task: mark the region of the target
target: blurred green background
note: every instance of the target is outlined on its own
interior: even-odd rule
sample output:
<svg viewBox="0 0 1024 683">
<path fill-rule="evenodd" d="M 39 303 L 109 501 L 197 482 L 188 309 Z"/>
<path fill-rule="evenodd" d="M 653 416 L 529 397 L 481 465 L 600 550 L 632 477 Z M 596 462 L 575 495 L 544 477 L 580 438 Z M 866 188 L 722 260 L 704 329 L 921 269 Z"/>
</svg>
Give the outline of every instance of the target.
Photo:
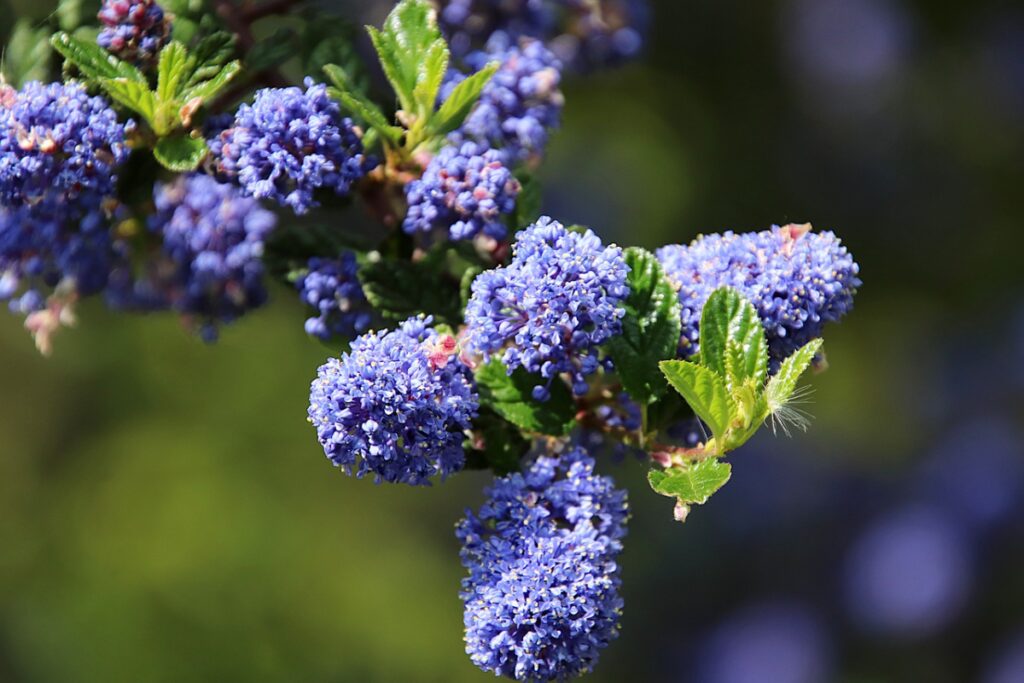
<svg viewBox="0 0 1024 683">
<path fill-rule="evenodd" d="M 807 221 L 836 231 L 858 259 L 865 283 L 852 316 L 825 334 L 830 371 L 815 378 L 814 424 L 808 435 L 762 440 L 735 456 L 736 480 L 680 527 L 671 519 L 671 502 L 648 491 L 638 462 L 602 465 L 631 491 L 634 516 L 622 561 L 626 607 L 620 639 L 607 650 L 591 681 L 1012 682 L 1024 618 L 1024 515 L 1020 514 L 1021 409 L 1024 390 L 1024 12 L 1013 2 L 934 3 L 923 0 L 662 0 L 654 3 L 644 59 L 620 69 L 567 81 L 565 119 L 543 171 L 547 209 L 562 221 L 588 223 L 609 240 L 652 247 L 714 231 Z M 96 303 L 81 308 L 78 328 L 60 333 L 52 359 L 40 359 L 17 316 L 0 316 L 0 681 L 485 681 L 463 653 L 458 555 L 452 525 L 466 507 L 478 505 L 487 476 L 472 471 L 429 489 L 398 488 L 349 479 L 328 465 L 305 418 L 308 383 L 330 351 L 303 335 L 303 312 L 292 292 L 277 287 L 270 307 L 229 327 L 212 347 L 190 337 L 171 316 L 115 316 Z M 913 504 L 953 511 L 980 491 L 982 502 L 1010 496 L 999 519 L 969 525 L 970 509 L 950 516 L 945 555 L 912 539 L 895 547 L 925 550 L 874 572 L 858 569 L 856 546 L 875 520 Z M 866 598 L 913 595 L 922 583 L 935 589 L 907 603 L 916 613 L 879 623 Z M 43 3 L 0 0 L 0 37 L 15 18 L 46 16 Z M 389 3 L 334 3 L 339 14 L 378 21 Z M 991 429 L 964 438 L 963 425 L 994 423 L 1008 436 L 990 448 Z M 952 483 L 928 488 L 931 461 Z M 1000 449 L 1010 457 L 990 466 L 972 460 Z M 859 594 L 850 573 L 877 581 Z M 961 443 L 947 462 L 934 453 Z M 735 667 L 750 660 L 754 678 Z"/>
</svg>

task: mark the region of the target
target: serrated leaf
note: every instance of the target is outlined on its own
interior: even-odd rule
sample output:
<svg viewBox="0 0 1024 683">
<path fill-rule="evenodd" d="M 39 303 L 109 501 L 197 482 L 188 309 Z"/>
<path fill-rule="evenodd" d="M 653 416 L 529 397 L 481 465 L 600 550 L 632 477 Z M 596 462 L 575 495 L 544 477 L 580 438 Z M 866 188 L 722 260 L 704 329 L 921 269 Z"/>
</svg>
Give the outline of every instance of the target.
<svg viewBox="0 0 1024 683">
<path fill-rule="evenodd" d="M 31 80 L 46 81 L 48 77 L 51 52 L 50 46 L 46 39 L 49 31 L 44 27 L 35 27 L 29 20 L 19 19 L 14 25 L 0 64 L 3 76 L 16 88 Z"/>
<path fill-rule="evenodd" d="M 418 112 L 423 116 L 429 116 L 434 110 L 440 88 L 448 67 L 450 55 L 446 41 L 442 38 L 438 38 L 430 46 L 424 59 L 419 66 L 413 94 L 418 107 Z"/>
<path fill-rule="evenodd" d="M 113 100 L 143 117 L 151 125 L 154 125 L 157 103 L 154 93 L 150 90 L 146 84 L 123 78 L 98 78 L 97 82 Z"/>
<path fill-rule="evenodd" d="M 701 314 L 700 335 L 700 360 L 702 364 L 728 380 L 730 385 L 741 384 L 748 379 L 753 379 L 755 384 L 759 386 L 763 383 L 767 372 L 767 342 L 756 309 L 733 288 L 723 287 L 713 292 L 704 306 Z M 733 344 L 731 368 L 735 374 L 730 374 L 728 364 L 730 340 Z"/>
<path fill-rule="evenodd" d="M 666 386 L 658 363 L 675 357 L 679 341 L 681 323 L 679 302 L 676 293 L 655 256 L 644 249 L 633 247 L 626 250 L 625 260 L 630 269 L 627 281 L 631 291 L 624 304 L 626 312 L 622 322 L 622 333 L 608 341 L 608 346 L 612 359 L 624 387 L 633 399 L 644 404 L 662 393 Z"/>
<path fill-rule="evenodd" d="M 64 32 L 60 32 L 51 37 L 51 44 L 57 52 L 77 67 L 85 77 L 92 80 L 105 79 L 124 79 L 148 86 L 144 74 L 128 62 L 121 61 L 94 43 L 82 40 Z"/>
<path fill-rule="evenodd" d="M 179 97 L 194 67 L 194 61 L 183 44 L 176 41 L 171 41 L 160 52 L 157 70 L 157 84 L 156 95 L 158 100 L 162 102 L 171 102 Z"/>
<path fill-rule="evenodd" d="M 778 371 L 769 381 L 765 390 L 765 397 L 769 410 L 773 412 L 785 403 L 793 393 L 800 377 L 810 364 L 821 347 L 823 340 L 819 338 L 812 340 L 796 351 L 783 361 Z"/>
<path fill-rule="evenodd" d="M 208 102 L 226 88 L 229 84 L 241 70 L 241 64 L 237 59 L 222 66 L 218 73 L 212 78 L 187 88 L 181 95 L 181 100 L 186 103 L 196 100 L 202 103 Z"/>
<path fill-rule="evenodd" d="M 651 470 L 648 474 L 648 480 L 653 490 L 662 495 L 674 497 L 682 504 L 703 504 L 716 492 L 727 483 L 731 476 L 731 465 L 716 458 L 707 458 L 687 465 L 663 470 Z"/>
<path fill-rule="evenodd" d="M 483 89 L 500 66 L 499 62 L 490 62 L 482 69 L 466 78 L 456 85 L 431 120 L 431 128 L 437 135 L 445 135 L 455 130 L 461 125 L 478 100 Z"/>
<path fill-rule="evenodd" d="M 382 30 L 367 27 L 371 40 L 378 55 L 381 65 L 399 100 L 403 109 L 411 113 L 416 109 L 415 89 L 420 68 L 433 44 L 441 37 L 436 21 L 436 14 L 432 5 L 426 0 L 401 0 L 388 15 Z"/>
<path fill-rule="evenodd" d="M 667 380 L 683 397 L 691 407 L 696 415 L 707 424 L 718 441 L 723 441 L 735 413 L 735 406 L 723 378 L 708 368 L 688 361 L 678 360 L 670 360 L 660 362 L 660 368 Z"/>
<path fill-rule="evenodd" d="M 374 263 L 365 264 L 359 271 L 359 277 L 368 301 L 383 316 L 392 320 L 401 320 L 421 312 L 434 315 L 438 322 L 457 324 L 461 321 L 461 310 L 459 306 L 459 294 L 457 284 L 448 285 L 444 280 L 438 263 L 421 261 L 412 263 L 405 261 L 381 260 Z"/>
<path fill-rule="evenodd" d="M 233 34 L 223 31 L 216 31 L 203 37 L 192 51 L 196 66 L 188 81 L 188 86 L 191 87 L 203 81 L 209 80 L 217 76 L 221 71 L 224 65 L 231 60 L 235 50 L 235 39 Z"/>
<path fill-rule="evenodd" d="M 209 150 L 203 138 L 193 138 L 187 135 L 182 134 L 159 139 L 154 148 L 154 157 L 167 169 L 177 172 L 186 172 L 196 170 Z"/>
<path fill-rule="evenodd" d="M 477 368 L 475 376 L 482 405 L 489 407 L 507 420 L 526 432 L 547 434 L 557 436 L 566 434 L 574 424 L 575 408 L 571 393 L 564 383 L 556 380 L 551 383 L 549 399 L 543 403 L 532 399 L 533 387 L 547 381 L 518 368 L 510 377 L 504 364 L 497 358 Z"/>
<path fill-rule="evenodd" d="M 329 95 L 338 100 L 345 109 L 364 122 L 392 143 L 397 143 L 400 139 L 403 132 L 401 128 L 391 125 L 387 118 L 375 103 L 366 98 L 357 90 L 353 88 L 353 84 L 346 70 L 337 65 L 329 64 L 322 69 L 336 87 L 328 88 Z"/>
</svg>

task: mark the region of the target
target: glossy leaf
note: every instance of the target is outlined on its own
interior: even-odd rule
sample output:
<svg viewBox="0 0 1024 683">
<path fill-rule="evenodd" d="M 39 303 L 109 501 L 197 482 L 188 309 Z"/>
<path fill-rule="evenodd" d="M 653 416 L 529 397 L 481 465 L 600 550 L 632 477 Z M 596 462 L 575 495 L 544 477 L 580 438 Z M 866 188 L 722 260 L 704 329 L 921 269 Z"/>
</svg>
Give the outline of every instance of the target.
<svg viewBox="0 0 1024 683">
<path fill-rule="evenodd" d="M 51 45 L 67 60 L 76 66 L 85 77 L 92 80 L 105 79 L 123 79 L 145 85 L 148 89 L 148 83 L 142 72 L 128 62 L 121 61 L 94 43 L 76 38 L 65 32 L 60 32 L 51 37 Z"/>
<path fill-rule="evenodd" d="M 478 100 L 483 89 L 500 66 L 498 62 L 491 62 L 479 71 L 471 75 L 456 85 L 448 97 L 442 104 L 432 119 L 432 130 L 439 135 L 444 135 L 453 131 L 461 125 Z"/>
<path fill-rule="evenodd" d="M 821 347 L 823 340 L 819 338 L 811 341 L 796 351 L 783 361 L 778 371 L 769 381 L 765 390 L 765 396 L 769 410 L 773 412 L 786 403 L 796 388 L 797 383 L 800 377 L 811 363 Z"/>
<path fill-rule="evenodd" d="M 681 322 L 679 302 L 676 293 L 655 256 L 644 249 L 634 247 L 626 250 L 625 260 L 630 269 L 627 281 L 631 291 L 625 302 L 626 313 L 622 322 L 622 333 L 607 342 L 610 353 L 623 386 L 634 400 L 645 404 L 665 390 L 664 378 L 658 366 L 660 361 L 674 358 L 679 344 Z"/>
<path fill-rule="evenodd" d="M 150 125 L 154 124 L 157 105 L 156 97 L 146 84 L 122 78 L 98 78 L 97 82 L 113 100 L 143 117 Z"/>
<path fill-rule="evenodd" d="M 157 71 L 157 86 L 156 93 L 158 101 L 167 102 L 177 99 L 183 90 L 191 74 L 195 64 L 184 45 L 176 41 L 172 41 L 166 45 L 160 53 Z"/>
<path fill-rule="evenodd" d="M 703 504 L 731 478 L 731 465 L 716 458 L 708 458 L 665 470 L 651 470 L 648 474 L 648 479 L 651 486 L 657 493 L 676 498 L 681 504 Z"/>
<path fill-rule="evenodd" d="M 691 407 L 696 415 L 708 425 L 717 440 L 723 441 L 735 411 L 735 406 L 723 378 L 708 368 L 688 361 L 679 360 L 661 361 L 660 367 L 667 380 L 683 397 Z"/>
<path fill-rule="evenodd" d="M 738 384 L 748 379 L 753 379 L 755 384 L 763 384 L 767 370 L 767 343 L 756 309 L 734 289 L 723 286 L 712 293 L 702 310 L 700 329 L 700 363 L 730 381 Z M 730 341 L 733 345 L 731 367 L 734 374 L 730 374 L 727 363 L 730 353 Z"/>
<path fill-rule="evenodd" d="M 154 157 L 167 169 L 177 172 L 193 171 L 199 166 L 208 151 L 205 141 L 201 138 L 193 138 L 187 135 L 181 134 L 173 136 L 161 138 L 157 143 L 154 149 Z"/>
<path fill-rule="evenodd" d="M 544 402 L 538 402 L 532 398 L 533 387 L 547 381 L 519 369 L 510 376 L 500 359 L 492 359 L 489 363 L 479 366 L 475 376 L 482 405 L 488 406 L 507 420 L 526 432 L 539 433 L 558 436 L 566 434 L 574 423 L 575 407 L 570 391 L 565 384 L 557 380 L 551 383 L 550 398 Z"/>
</svg>

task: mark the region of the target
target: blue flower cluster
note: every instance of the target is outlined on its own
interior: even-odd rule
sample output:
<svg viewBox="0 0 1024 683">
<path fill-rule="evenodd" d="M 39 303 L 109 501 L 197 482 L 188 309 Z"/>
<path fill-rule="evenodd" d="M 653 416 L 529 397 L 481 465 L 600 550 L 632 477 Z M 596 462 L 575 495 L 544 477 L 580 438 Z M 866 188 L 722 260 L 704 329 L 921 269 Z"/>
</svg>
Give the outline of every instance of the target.
<svg viewBox="0 0 1024 683">
<path fill-rule="evenodd" d="M 440 23 L 452 46 L 453 53 L 462 56 L 481 46 L 496 34 L 514 38 L 529 37 L 543 40 L 566 63 L 582 71 L 615 64 L 636 56 L 643 46 L 643 36 L 649 22 L 649 10 L 647 0 L 443 0 L 439 17 Z"/>
<path fill-rule="evenodd" d="M 104 26 L 97 38 L 97 44 L 123 60 L 142 65 L 155 63 L 160 51 L 169 40 L 171 33 L 171 21 L 160 5 L 152 0 L 105 0 L 98 14 L 98 18 Z"/>
<path fill-rule="evenodd" d="M 83 85 L 75 84 L 29 82 L 19 92 L 6 85 L 0 85 L 0 205 L 6 208 L 37 202 L 47 193 L 66 202 L 87 194 L 92 202 L 113 193 L 116 181 L 116 167 L 128 157 L 128 150 L 125 144 L 126 125 L 119 122 L 115 113 L 103 98 L 89 96 Z"/>
<path fill-rule="evenodd" d="M 600 364 L 596 348 L 621 330 L 621 318 L 626 314 L 622 304 L 629 291 L 626 280 L 629 269 L 624 261 L 621 249 L 613 245 L 605 247 L 595 233 L 570 231 L 549 217 L 543 217 L 518 235 L 511 264 L 481 273 L 472 284 L 472 295 L 466 309 L 466 342 L 469 350 L 487 357 L 502 351 L 502 359 L 510 372 L 519 367 L 540 375 L 548 382 L 534 389 L 535 399 L 546 400 L 551 381 L 562 373 L 569 373 L 575 394 L 587 392 L 585 376 L 595 372 Z"/>
<path fill-rule="evenodd" d="M 723 285 L 735 288 L 757 307 L 768 338 L 770 354 L 774 365 L 814 338 L 819 337 L 826 322 L 837 321 L 852 308 L 854 295 L 861 282 L 857 276 L 859 268 L 848 251 L 831 231 L 811 233 L 811 225 L 777 226 L 762 232 L 739 234 L 728 232 L 700 237 L 688 246 L 670 245 L 658 250 L 657 257 L 678 289 L 682 312 L 681 356 L 689 356 L 698 352 L 699 324 L 702 307 L 712 292 Z"/>
<path fill-rule="evenodd" d="M 422 177 L 409 183 L 405 188 L 409 209 L 403 224 L 404 231 L 411 234 L 419 232 L 430 233 L 442 228 L 452 240 L 471 239 L 480 233 L 499 240 L 504 238 L 507 231 L 503 217 L 513 213 L 521 186 L 506 164 L 506 157 L 504 153 L 473 142 L 466 142 L 460 145 L 447 145 L 430 161 Z"/>
<path fill-rule="evenodd" d="M 315 190 L 323 188 L 345 196 L 352 185 L 376 165 L 364 154 L 361 140 L 350 119 L 342 118 L 338 104 L 328 96 L 326 86 L 306 78 L 304 91 L 297 87 L 258 90 L 252 105 L 241 104 L 230 126 L 209 142 L 218 172 L 236 181 L 249 194 L 260 199 L 271 199 L 301 215 L 319 204 L 312 197 Z"/>
<path fill-rule="evenodd" d="M 112 262 L 116 258 L 109 230 L 108 216 L 97 202 L 72 201 L 66 202 L 52 195 L 47 195 L 36 204 L 0 209 L 0 301 L 8 300 L 12 312 L 28 315 L 46 307 L 48 294 L 60 285 L 79 296 L 95 294 L 105 287 Z"/>
<path fill-rule="evenodd" d="M 513 160 L 525 160 L 542 155 L 549 139 L 549 131 L 559 127 L 564 98 L 559 88 L 561 77 L 561 63 L 540 41 L 524 38 L 517 44 L 511 44 L 504 36 L 499 35 L 489 43 L 487 51 L 473 53 L 464 60 L 474 70 L 479 70 L 491 61 L 499 61 L 501 66 L 484 88 L 478 101 L 457 134 L 507 151 Z M 465 76 L 452 71 L 442 95 L 447 94 L 455 84 Z"/>
<path fill-rule="evenodd" d="M 169 307 L 196 321 L 202 337 L 210 341 L 216 338 L 218 323 L 232 321 L 246 312 L 263 304 L 267 297 L 262 259 L 264 241 L 276 224 L 276 217 L 253 199 L 242 195 L 235 186 L 218 182 L 209 176 L 194 174 L 181 177 L 171 184 L 156 186 L 154 194 L 156 211 L 150 219 L 150 228 L 162 235 L 164 253 L 172 265 L 170 278 L 163 288 Z"/>
<path fill-rule="evenodd" d="M 470 574 L 463 581 L 461 596 L 465 603 L 466 650 L 480 669 L 524 681 L 563 680 L 591 671 L 601 651 L 617 634 L 623 602 L 618 592 L 620 581 L 617 559 L 629 511 L 625 491 L 616 489 L 611 478 L 594 474 L 594 461 L 583 449 L 574 448 L 558 456 L 538 456 L 525 471 L 496 479 L 486 493 L 488 499 L 477 514 L 468 511 L 455 532 L 462 544 L 461 559 Z"/>
<path fill-rule="evenodd" d="M 305 329 L 308 334 L 326 340 L 336 336 L 349 337 L 366 332 L 372 320 L 372 313 L 358 278 L 358 264 L 353 252 L 344 251 L 335 259 L 313 257 L 307 262 L 308 271 L 295 282 L 302 301 L 316 310 L 318 315 L 306 319 Z"/>
<path fill-rule="evenodd" d="M 354 340 L 350 351 L 323 364 L 312 384 L 308 414 L 327 457 L 347 473 L 361 477 L 371 472 L 378 481 L 424 485 L 439 473 L 442 478 L 461 469 L 465 461 L 463 441 L 478 407 L 478 398 L 469 368 L 458 358 L 455 339 L 430 329 L 431 317 L 409 318 L 398 330 L 368 333 Z"/>
</svg>

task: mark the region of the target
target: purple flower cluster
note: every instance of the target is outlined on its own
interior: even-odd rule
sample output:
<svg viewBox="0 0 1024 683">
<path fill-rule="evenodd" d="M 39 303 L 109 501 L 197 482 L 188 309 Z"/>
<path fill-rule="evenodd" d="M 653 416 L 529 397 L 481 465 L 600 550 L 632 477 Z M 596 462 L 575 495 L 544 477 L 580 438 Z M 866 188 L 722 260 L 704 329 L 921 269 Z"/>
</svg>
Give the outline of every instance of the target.
<svg viewBox="0 0 1024 683">
<path fill-rule="evenodd" d="M 259 206 L 256 200 L 244 196 L 232 185 L 220 183 L 206 175 L 181 176 L 174 183 L 156 186 L 154 196 L 156 212 L 150 219 L 150 228 L 162 234 L 164 254 L 173 265 L 171 275 L 163 289 L 169 305 L 187 317 L 198 322 L 200 333 L 208 340 L 216 339 L 217 323 L 232 321 L 246 312 L 263 304 L 267 297 L 262 259 L 264 241 L 277 222 L 274 214 Z"/>
<path fill-rule="evenodd" d="M 443 0 L 439 20 L 456 56 L 463 56 L 485 44 L 496 34 L 514 38 L 529 37 L 542 40 L 566 63 L 581 71 L 615 64 L 637 56 L 643 45 L 643 36 L 649 22 L 649 10 L 647 0 Z"/>
<path fill-rule="evenodd" d="M 545 401 L 552 380 L 562 373 L 569 373 L 575 394 L 584 394 L 587 389 L 585 376 L 596 371 L 600 364 L 596 348 L 621 330 L 621 319 L 625 312 L 622 303 L 629 291 L 626 279 L 629 269 L 618 246 L 604 246 L 595 233 L 570 231 L 549 217 L 543 217 L 518 235 L 511 264 L 481 273 L 472 283 L 472 295 L 466 310 L 468 350 L 488 356 L 502 352 L 502 359 L 510 372 L 519 367 L 540 375 L 548 382 L 534 389 L 535 398 Z"/>
<path fill-rule="evenodd" d="M 358 278 L 358 266 L 355 255 L 345 250 L 336 260 L 314 257 L 308 261 L 308 271 L 295 282 L 302 301 L 316 310 L 318 315 L 306 319 L 305 329 L 308 334 L 326 340 L 336 337 L 352 337 L 367 330 L 372 320 L 372 313 Z"/>
<path fill-rule="evenodd" d="M 97 38 L 97 43 L 102 47 L 121 59 L 141 65 L 149 65 L 154 63 L 164 45 L 169 41 L 171 33 L 171 21 L 160 5 L 152 0 L 105 0 L 98 15 L 99 20 L 104 26 Z"/>
<path fill-rule="evenodd" d="M 6 85 L 0 85 L 0 206 L 8 208 L 36 202 L 47 194 L 64 201 L 72 201 L 83 195 L 91 195 L 90 201 L 112 194 L 116 183 L 116 167 L 128 157 L 128 150 L 125 144 L 126 125 L 119 122 L 115 113 L 103 98 L 89 96 L 82 85 L 75 83 L 68 84 L 29 82 L 19 92 Z"/>
<path fill-rule="evenodd" d="M 323 364 L 312 384 L 308 414 L 327 457 L 347 473 L 361 477 L 371 472 L 378 481 L 424 485 L 439 473 L 442 478 L 461 469 L 465 461 L 463 441 L 478 407 L 478 398 L 469 368 L 457 357 L 455 339 L 430 329 L 431 317 L 410 318 L 396 330 L 367 333 L 356 339 L 348 352 Z"/>
<path fill-rule="evenodd" d="M 271 199 L 301 215 L 318 205 L 313 196 L 315 190 L 323 188 L 345 196 L 352 184 L 364 176 L 375 164 L 364 154 L 361 140 L 349 118 L 342 118 L 338 104 L 327 95 L 326 86 L 306 78 L 304 91 L 297 87 L 258 90 L 252 105 L 241 104 L 231 125 L 212 140 L 210 146 L 215 157 L 218 172 L 236 181 L 249 194 L 260 199 Z"/>
<path fill-rule="evenodd" d="M 403 224 L 404 231 L 411 234 L 419 232 L 431 233 L 440 228 L 453 240 L 470 239 L 480 233 L 499 240 L 504 238 L 507 231 L 503 217 L 513 213 L 521 186 L 506 164 L 505 153 L 471 142 L 446 146 L 430 161 L 422 177 L 409 183 L 405 188 L 409 209 Z"/>
<path fill-rule="evenodd" d="M 8 299 L 12 312 L 28 315 L 46 307 L 48 294 L 60 285 L 79 296 L 92 295 L 105 287 L 112 262 L 116 259 L 110 234 L 108 217 L 98 201 L 64 201 L 58 196 L 47 194 L 35 204 L 0 209 L 0 301 Z"/>
<path fill-rule="evenodd" d="M 559 88 L 561 77 L 561 62 L 538 40 L 522 39 L 519 44 L 511 44 L 501 35 L 489 43 L 487 52 L 473 53 L 466 58 L 467 64 L 476 71 L 492 61 L 499 61 L 501 66 L 484 88 L 478 101 L 457 134 L 507 151 L 513 160 L 525 160 L 542 154 L 548 142 L 549 131 L 559 127 L 564 98 Z M 452 71 L 443 96 L 464 76 Z"/>
<path fill-rule="evenodd" d="M 475 665 L 486 671 L 526 681 L 564 680 L 593 670 L 601 650 L 617 637 L 623 601 L 619 595 L 620 577 L 617 561 L 629 511 L 625 491 L 616 489 L 611 478 L 595 475 L 593 459 L 579 447 L 555 457 L 539 456 L 525 471 L 496 479 L 486 493 L 488 499 L 477 514 L 468 511 L 455 532 L 462 544 L 461 559 L 470 574 L 463 581 L 461 596 L 465 604 L 466 649 Z"/>
<path fill-rule="evenodd" d="M 657 257 L 678 289 L 682 312 L 681 356 L 690 356 L 698 351 L 699 324 L 702 307 L 714 290 L 723 286 L 734 287 L 757 308 L 768 338 L 770 352 L 774 365 L 821 333 L 825 322 L 837 321 L 852 308 L 854 295 L 861 282 L 857 276 L 859 268 L 848 251 L 831 231 L 813 233 L 809 224 L 777 226 L 763 232 L 738 234 L 730 232 L 700 237 L 688 246 L 670 245 L 658 250 Z"/>
</svg>

